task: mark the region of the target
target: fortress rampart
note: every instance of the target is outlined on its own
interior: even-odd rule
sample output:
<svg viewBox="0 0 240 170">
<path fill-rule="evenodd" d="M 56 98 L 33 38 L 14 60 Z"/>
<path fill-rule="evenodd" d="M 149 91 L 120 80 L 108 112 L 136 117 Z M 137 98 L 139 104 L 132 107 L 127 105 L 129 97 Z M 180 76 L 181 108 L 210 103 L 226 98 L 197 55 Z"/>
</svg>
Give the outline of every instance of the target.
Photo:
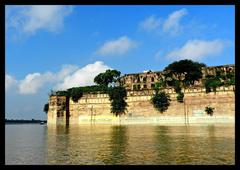
<svg viewBox="0 0 240 170">
<path fill-rule="evenodd" d="M 122 124 L 141 123 L 156 123 L 160 124 L 183 123 L 231 123 L 235 122 L 235 86 L 230 86 L 228 87 L 222 87 L 218 88 L 216 93 L 212 92 L 206 93 L 204 88 L 200 87 L 196 87 L 183 90 L 185 96 L 183 104 L 176 101 L 176 94 L 173 89 L 169 88 L 164 90 L 170 95 L 171 103 L 167 111 L 162 113 L 158 112 L 151 103 L 150 100 L 154 92 L 153 90 L 141 90 L 139 91 L 127 90 L 127 97 L 126 101 L 128 105 L 126 114 L 120 117 L 120 118 L 113 115 L 110 111 L 111 107 L 109 99 L 107 94 L 84 94 L 76 103 L 64 96 L 51 96 L 49 99 L 48 124 L 85 124 L 98 123 L 115 124 L 121 122 Z M 207 105 L 215 108 L 213 116 L 207 115 L 204 110 Z"/>
</svg>

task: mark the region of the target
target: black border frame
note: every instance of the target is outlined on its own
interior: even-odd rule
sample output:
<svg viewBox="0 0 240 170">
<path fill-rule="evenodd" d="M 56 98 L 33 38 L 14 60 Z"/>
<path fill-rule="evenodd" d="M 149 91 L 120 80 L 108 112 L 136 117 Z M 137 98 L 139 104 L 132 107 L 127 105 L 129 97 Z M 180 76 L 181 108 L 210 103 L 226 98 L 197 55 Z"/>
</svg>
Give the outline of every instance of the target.
<svg viewBox="0 0 240 170">
<path fill-rule="evenodd" d="M 240 53 L 240 36 L 239 32 L 240 30 L 240 19 L 239 15 L 240 11 L 240 0 L 178 0 L 153 0 L 135 1 L 131 0 L 125 1 L 108 1 L 92 0 L 88 1 L 76 0 L 42 0 L 38 1 L 22 0 L 3 0 L 3 4 L 1 4 L 1 14 L 2 22 L 1 26 L 2 42 L 2 57 L 0 57 L 2 65 L 1 70 L 2 74 L 1 78 L 2 86 L 2 91 L 1 104 L 3 104 L 1 115 L 1 132 L 2 136 L 0 140 L 0 146 L 2 147 L 0 163 L 5 166 L 3 168 L 9 168 L 22 166 L 18 168 L 36 168 L 34 167 L 46 168 L 46 166 L 57 168 L 120 168 L 134 168 L 136 165 L 127 165 L 122 167 L 113 165 L 103 166 L 80 166 L 72 165 L 70 166 L 66 165 L 62 166 L 54 165 L 17 165 L 19 166 L 11 165 L 5 165 L 5 5 L 41 5 L 39 4 L 55 5 L 59 4 L 60 5 L 234 5 L 235 7 L 235 60 L 236 78 L 235 95 L 235 165 L 226 165 L 222 166 L 216 165 L 211 166 L 207 165 L 198 165 L 193 167 L 192 165 L 176 165 L 164 166 L 166 165 L 151 166 L 145 165 L 141 167 L 146 168 L 192 168 L 225 168 L 229 169 L 238 167 L 240 163 L 240 157 L 236 154 L 240 154 L 239 147 L 236 145 L 239 144 L 239 138 L 236 132 L 240 132 L 238 123 L 240 118 L 240 115 L 238 115 L 238 111 L 239 111 L 237 103 L 239 103 L 238 98 L 239 94 L 239 86 L 238 67 L 239 61 L 238 57 Z"/>
</svg>

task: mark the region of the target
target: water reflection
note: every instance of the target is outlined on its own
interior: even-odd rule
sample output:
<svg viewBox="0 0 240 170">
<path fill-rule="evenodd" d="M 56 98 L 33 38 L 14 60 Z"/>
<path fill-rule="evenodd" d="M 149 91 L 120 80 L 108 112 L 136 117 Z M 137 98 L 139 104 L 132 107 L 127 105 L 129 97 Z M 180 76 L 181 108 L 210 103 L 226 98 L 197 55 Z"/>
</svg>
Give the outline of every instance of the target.
<svg viewBox="0 0 240 170">
<path fill-rule="evenodd" d="M 126 154 L 125 152 L 128 144 L 127 127 L 125 126 L 112 126 L 111 129 L 112 130 L 111 135 L 110 148 L 111 152 L 106 159 L 105 159 L 102 161 L 106 164 L 123 164 L 121 163 L 125 162 Z"/>
<path fill-rule="evenodd" d="M 144 126 L 126 126 L 96 125 L 92 125 L 70 126 L 48 126 L 47 137 L 47 157 L 46 164 L 74 164 L 78 165 L 87 164 L 91 165 L 95 164 L 100 165 L 131 164 L 156 164 L 156 165 L 171 164 L 234 164 L 234 127 L 198 126 Z"/>
<path fill-rule="evenodd" d="M 158 152 L 156 161 L 160 164 L 169 164 L 170 161 L 174 159 L 173 158 L 172 156 L 174 155 L 172 145 L 172 141 L 171 136 L 168 135 L 169 128 L 166 126 L 157 126 L 156 129 L 156 139 L 155 141 L 156 149 Z"/>
</svg>

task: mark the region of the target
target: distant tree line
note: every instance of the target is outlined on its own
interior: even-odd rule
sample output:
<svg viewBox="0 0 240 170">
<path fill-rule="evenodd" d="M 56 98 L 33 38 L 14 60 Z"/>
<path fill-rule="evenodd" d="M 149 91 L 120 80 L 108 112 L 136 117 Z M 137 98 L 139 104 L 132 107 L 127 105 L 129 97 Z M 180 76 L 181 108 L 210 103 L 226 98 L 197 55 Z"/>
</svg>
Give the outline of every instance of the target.
<svg viewBox="0 0 240 170">
<path fill-rule="evenodd" d="M 17 119 L 5 119 L 5 123 L 39 123 L 43 122 L 45 123 L 48 121 L 44 120 L 37 120 L 33 119 L 31 120 Z"/>
</svg>

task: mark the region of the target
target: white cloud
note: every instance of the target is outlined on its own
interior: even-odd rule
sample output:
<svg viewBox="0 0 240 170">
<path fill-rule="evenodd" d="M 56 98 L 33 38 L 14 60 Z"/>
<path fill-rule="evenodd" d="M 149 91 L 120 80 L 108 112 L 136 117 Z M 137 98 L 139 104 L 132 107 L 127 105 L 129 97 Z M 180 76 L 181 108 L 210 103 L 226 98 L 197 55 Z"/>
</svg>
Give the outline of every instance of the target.
<svg viewBox="0 0 240 170">
<path fill-rule="evenodd" d="M 56 74 L 56 80 L 59 81 L 57 80 L 62 80 L 62 79 L 70 74 L 71 74 L 77 70 L 78 70 L 78 67 L 74 65 L 63 65 L 61 70 Z"/>
<path fill-rule="evenodd" d="M 209 56 L 213 56 L 217 55 L 223 51 L 224 46 L 225 42 L 222 40 L 218 40 L 219 39 L 210 41 L 198 40 L 190 40 L 185 43 L 182 47 L 174 50 L 166 55 L 167 58 L 176 60 L 177 59 L 190 59 L 199 61 L 205 57 Z"/>
<path fill-rule="evenodd" d="M 24 33 L 33 34 L 37 31 L 41 29 L 46 30 L 53 32 L 58 32 L 63 26 L 64 18 L 72 12 L 72 6 L 50 5 L 32 5 L 28 6 L 16 6 L 12 7 L 8 5 L 6 9 L 7 13 L 7 29 L 12 28 L 19 32 L 20 33 Z"/>
<path fill-rule="evenodd" d="M 63 82 L 58 83 L 55 88 L 55 89 L 60 90 L 64 90 L 68 88 L 79 86 L 83 86 L 92 85 L 94 84 L 94 80 L 93 82 L 95 76 L 102 72 L 104 72 L 108 69 L 112 69 L 111 68 L 100 61 L 96 61 L 95 63 L 87 65 L 82 68 L 80 68 L 73 73 L 74 74 L 69 75 L 64 78 Z"/>
<path fill-rule="evenodd" d="M 163 25 L 163 31 L 165 32 L 169 32 L 175 34 L 178 32 L 179 32 L 180 28 L 180 22 L 181 18 L 187 14 L 188 13 L 186 9 L 180 9 L 182 10 L 173 11 L 175 12 L 171 13 L 165 21 Z"/>
<path fill-rule="evenodd" d="M 126 53 L 131 49 L 137 46 L 137 43 L 134 41 L 130 39 L 127 36 L 123 36 L 115 40 L 109 41 L 103 44 L 103 45 L 96 53 L 103 56 L 112 55 L 122 55 Z"/>
<path fill-rule="evenodd" d="M 159 34 L 168 33 L 171 35 L 176 35 L 182 28 L 180 22 L 183 17 L 184 16 L 188 13 L 186 9 L 181 9 L 173 12 L 166 18 L 156 17 L 152 15 L 153 16 L 148 17 L 139 24 L 139 28 L 142 30 L 149 32 L 155 32 Z"/>
<path fill-rule="evenodd" d="M 5 90 L 7 91 L 14 86 L 18 85 L 17 84 L 17 80 L 13 77 L 7 74 L 5 76 Z"/>
<path fill-rule="evenodd" d="M 47 73 L 42 75 L 39 73 L 35 73 L 31 74 L 28 74 L 25 78 L 25 79 L 20 81 L 19 88 L 19 93 L 22 94 L 34 94 L 43 86 L 45 82 L 53 80 L 52 79 L 52 75 L 51 73 Z"/>
<path fill-rule="evenodd" d="M 101 61 L 96 61 L 95 63 L 91 64 L 89 64 L 81 68 L 78 67 L 73 65 L 64 65 L 60 71 L 55 73 L 50 72 L 46 72 L 42 74 L 40 73 L 31 73 L 25 76 L 25 78 L 21 80 L 16 80 L 12 77 L 8 75 L 6 75 L 6 90 L 7 90 L 14 85 L 16 85 L 19 94 L 26 95 L 33 95 L 35 94 L 42 88 L 47 84 L 52 86 L 54 91 L 55 90 L 65 90 L 72 87 L 76 86 L 80 86 L 93 85 L 94 83 L 94 77 L 98 74 L 102 72 L 104 72 L 108 69 L 112 69 L 110 67 L 106 65 Z M 16 83 L 18 82 L 19 84 Z"/>
<path fill-rule="evenodd" d="M 151 16 L 147 18 L 139 24 L 139 27 L 143 30 L 147 31 L 151 31 L 156 29 L 159 28 L 161 22 L 162 21 L 154 16 Z"/>
<path fill-rule="evenodd" d="M 78 69 L 78 67 L 73 65 L 64 65 L 60 71 L 56 73 L 49 72 L 43 73 L 45 74 L 35 73 L 29 74 L 22 80 L 21 80 L 18 89 L 19 87 L 19 93 L 22 94 L 27 95 L 32 94 L 36 94 L 40 88 L 41 88 L 47 83 L 53 83 L 53 84 L 63 80 L 64 78 Z"/>
</svg>

